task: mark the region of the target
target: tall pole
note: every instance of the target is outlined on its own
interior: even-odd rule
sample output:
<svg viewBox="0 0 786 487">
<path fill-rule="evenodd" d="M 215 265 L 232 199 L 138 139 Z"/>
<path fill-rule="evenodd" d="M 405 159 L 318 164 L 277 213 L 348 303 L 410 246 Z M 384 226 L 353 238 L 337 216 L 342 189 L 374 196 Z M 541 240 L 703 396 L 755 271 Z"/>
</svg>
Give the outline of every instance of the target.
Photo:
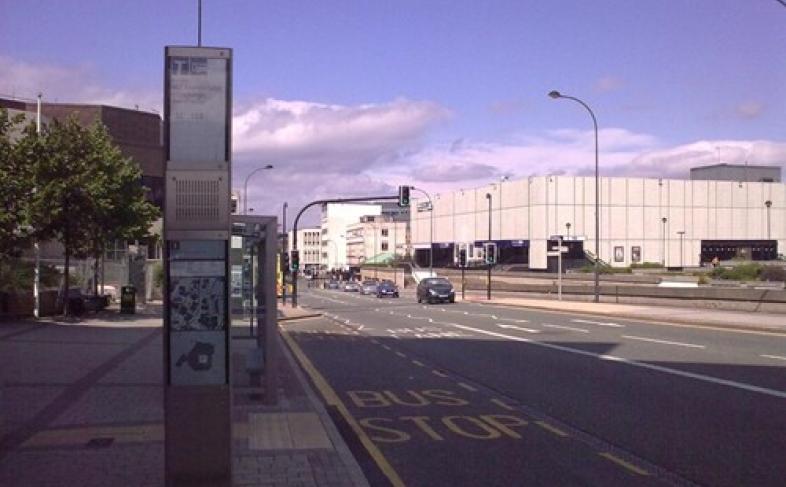
<svg viewBox="0 0 786 487">
<path fill-rule="evenodd" d="M 372 230 L 374 234 L 374 247 L 372 252 L 373 256 L 372 258 L 376 257 L 377 253 L 377 228 L 376 215 L 372 225 Z M 374 266 L 374 276 L 375 280 L 378 278 L 377 265 L 376 259 L 375 259 Z"/>
<path fill-rule="evenodd" d="M 599 272 L 599 267 L 600 261 L 599 257 L 600 227 L 600 211 L 599 170 L 598 126 L 595 114 L 587 104 L 578 98 L 571 96 L 563 95 L 557 91 L 552 91 L 548 95 L 554 99 L 563 98 L 572 100 L 583 106 L 588 112 L 592 118 L 594 130 L 595 152 L 595 256 L 594 269 L 595 291 L 594 301 L 599 303 L 600 297 Z"/>
<path fill-rule="evenodd" d="M 666 228 L 667 218 L 663 216 L 661 220 L 662 222 L 662 264 L 665 269 L 666 266 Z"/>
<path fill-rule="evenodd" d="M 562 299 L 562 245 L 563 243 L 562 236 L 557 236 L 558 258 L 558 300 L 561 301 Z"/>
<path fill-rule="evenodd" d="M 202 0 L 198 0 L 198 47 L 201 47 L 202 43 Z"/>
<path fill-rule="evenodd" d="M 255 169 L 245 178 L 244 187 L 243 200 L 243 214 L 246 215 L 248 206 L 248 194 L 247 190 L 248 186 L 248 182 L 251 177 L 252 176 L 259 171 L 264 170 L 273 169 L 273 165 L 269 164 Z"/>
<path fill-rule="evenodd" d="M 284 201 L 282 211 L 282 223 L 283 227 L 282 242 L 282 246 L 281 263 L 288 262 L 284 257 L 289 254 L 287 246 L 288 236 L 286 222 L 288 203 Z M 282 271 L 282 304 L 286 305 L 287 285 L 287 276 L 289 269 L 285 267 Z"/>
<path fill-rule="evenodd" d="M 36 319 L 40 318 L 40 248 L 38 239 L 35 239 L 34 244 L 35 259 L 34 272 L 33 294 L 34 298 L 34 316 Z M 41 121 L 42 95 L 40 92 L 37 97 L 36 128 L 37 137 L 40 137 L 41 129 Z"/>
<path fill-rule="evenodd" d="M 429 255 L 429 277 L 434 277 L 433 266 L 433 226 L 434 208 L 432 200 L 430 195 L 424 190 L 411 186 L 411 190 L 418 191 L 424 194 L 429 201 L 430 221 L 429 242 L 430 240 Z"/>
<path fill-rule="evenodd" d="M 772 201 L 768 200 L 766 201 L 765 202 L 766 209 L 767 227 L 766 225 L 767 231 L 767 239 L 770 240 L 771 238 L 771 219 L 770 210 L 772 205 Z"/>
<path fill-rule="evenodd" d="M 487 254 L 491 251 L 492 229 L 492 195 L 487 192 L 485 196 L 488 201 L 488 243 L 486 250 L 487 253 L 486 258 L 488 267 L 487 270 L 487 300 L 491 300 L 491 273 L 492 265 L 490 256 Z"/>
<path fill-rule="evenodd" d="M 684 260 L 683 262 L 684 256 L 684 238 L 685 232 L 684 230 L 676 232 L 680 235 L 680 269 L 684 268 Z"/>
</svg>

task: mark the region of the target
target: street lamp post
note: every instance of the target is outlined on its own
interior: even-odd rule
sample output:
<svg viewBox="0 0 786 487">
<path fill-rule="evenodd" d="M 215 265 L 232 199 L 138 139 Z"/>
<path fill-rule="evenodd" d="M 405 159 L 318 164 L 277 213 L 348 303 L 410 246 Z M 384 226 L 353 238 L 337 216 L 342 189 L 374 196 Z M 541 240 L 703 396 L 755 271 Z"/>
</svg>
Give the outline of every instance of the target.
<svg viewBox="0 0 786 487">
<path fill-rule="evenodd" d="M 662 264 L 665 269 L 666 266 L 666 224 L 668 220 L 666 217 L 662 217 L 661 221 L 662 223 Z"/>
<path fill-rule="evenodd" d="M 599 303 L 600 299 L 599 272 L 599 259 L 600 209 L 599 200 L 600 196 L 599 185 L 599 162 L 598 139 L 598 127 L 596 118 L 594 113 L 586 103 L 576 97 L 564 95 L 557 91 L 550 91 L 549 96 L 554 99 L 562 98 L 572 100 L 583 106 L 588 112 L 592 118 L 594 129 L 595 151 L 595 259 L 594 266 L 595 292 L 594 301 Z"/>
<path fill-rule="evenodd" d="M 566 238 L 569 239 L 570 237 L 570 232 L 571 224 L 572 223 L 568 222 L 565 224 L 566 228 Z"/>
<path fill-rule="evenodd" d="M 434 277 L 433 268 L 433 226 L 434 208 L 432 200 L 430 195 L 426 191 L 416 187 L 410 186 L 410 190 L 418 191 L 424 194 L 429 201 L 430 221 L 430 225 L 429 238 L 430 242 L 429 253 L 429 277 Z"/>
<path fill-rule="evenodd" d="M 766 222 L 767 234 L 767 240 L 771 239 L 771 219 L 770 210 L 772 205 L 772 201 L 769 200 L 765 201 L 767 224 Z"/>
<path fill-rule="evenodd" d="M 680 269 L 684 268 L 684 264 L 683 260 L 684 256 L 684 236 L 686 232 L 683 230 L 677 232 L 678 235 L 680 235 Z"/>
<path fill-rule="evenodd" d="M 288 202 L 284 202 L 282 209 L 282 246 L 281 263 L 289 262 L 285 257 L 288 253 L 287 243 L 288 241 L 288 236 L 286 224 L 286 218 L 288 206 Z M 284 268 L 282 271 L 282 304 L 286 305 L 287 295 L 287 276 L 289 273 L 289 268 Z"/>
<path fill-rule="evenodd" d="M 243 208 L 244 206 L 243 215 L 247 214 L 248 191 L 247 193 L 248 182 L 251 177 L 252 176 L 259 171 L 273 169 L 273 165 L 267 163 L 267 165 L 255 169 L 250 173 L 248 175 L 245 179 L 244 186 L 244 192 L 243 199 L 244 197 Z"/>
<path fill-rule="evenodd" d="M 488 201 L 488 240 L 489 244 L 486 250 L 487 253 L 486 258 L 488 267 L 487 272 L 487 300 L 491 300 L 491 278 L 492 264 L 488 254 L 491 250 L 492 232 L 492 195 L 487 192 L 485 196 Z"/>
</svg>

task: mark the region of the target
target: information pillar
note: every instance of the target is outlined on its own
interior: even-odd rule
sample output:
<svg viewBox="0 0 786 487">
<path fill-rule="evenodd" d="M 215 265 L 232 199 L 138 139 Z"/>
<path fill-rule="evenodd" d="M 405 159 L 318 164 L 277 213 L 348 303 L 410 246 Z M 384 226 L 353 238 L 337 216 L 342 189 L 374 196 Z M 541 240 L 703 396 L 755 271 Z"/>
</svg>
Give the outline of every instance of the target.
<svg viewBox="0 0 786 487">
<path fill-rule="evenodd" d="M 224 48 L 189 47 L 170 46 L 165 49 L 165 95 L 164 138 L 166 161 L 165 179 L 164 246 L 165 273 L 164 320 L 166 484 L 231 486 L 231 425 L 229 284 L 231 280 L 229 270 L 231 151 L 231 94 L 232 50 Z"/>
</svg>

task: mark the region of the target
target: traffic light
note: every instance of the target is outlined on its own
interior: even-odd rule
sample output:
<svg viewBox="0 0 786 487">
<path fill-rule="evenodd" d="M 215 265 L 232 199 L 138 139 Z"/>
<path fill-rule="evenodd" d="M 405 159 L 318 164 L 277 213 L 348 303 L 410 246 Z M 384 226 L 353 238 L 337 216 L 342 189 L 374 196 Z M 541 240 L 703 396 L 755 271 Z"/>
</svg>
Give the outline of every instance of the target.
<svg viewBox="0 0 786 487">
<path fill-rule="evenodd" d="M 236 195 L 232 195 L 231 197 L 230 204 L 230 210 L 231 214 L 235 214 L 237 213 L 238 203 L 238 199 Z"/>
<path fill-rule="evenodd" d="M 281 266 L 281 271 L 282 273 L 286 273 L 289 271 L 290 267 L 290 260 L 289 255 L 286 251 L 282 253 Z"/>
<path fill-rule="evenodd" d="M 291 255 L 291 270 L 296 273 L 299 269 L 299 251 L 297 250 L 292 250 Z"/>
<path fill-rule="evenodd" d="M 490 243 L 485 245 L 485 263 L 489 265 L 494 265 L 496 262 L 496 244 Z"/>
<path fill-rule="evenodd" d="M 467 263 L 467 253 L 466 249 L 460 249 L 459 252 L 459 267 L 466 267 Z"/>
<path fill-rule="evenodd" d="M 408 207 L 410 204 L 410 186 L 399 186 L 398 206 L 403 207 Z"/>
</svg>

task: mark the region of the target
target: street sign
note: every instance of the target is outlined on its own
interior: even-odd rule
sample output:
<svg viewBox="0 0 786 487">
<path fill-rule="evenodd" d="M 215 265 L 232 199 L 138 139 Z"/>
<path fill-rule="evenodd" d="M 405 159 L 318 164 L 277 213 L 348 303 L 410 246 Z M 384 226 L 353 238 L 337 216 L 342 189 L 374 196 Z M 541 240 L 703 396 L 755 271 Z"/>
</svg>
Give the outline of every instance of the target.
<svg viewBox="0 0 786 487">
<path fill-rule="evenodd" d="M 417 205 L 417 212 L 424 212 L 431 211 L 432 207 L 430 202 L 428 201 L 424 201 L 426 202 L 419 202 Z"/>
<path fill-rule="evenodd" d="M 553 246 L 551 249 L 551 250 L 556 252 L 560 252 L 560 251 L 564 253 L 569 251 L 569 248 L 566 246 Z"/>
</svg>

